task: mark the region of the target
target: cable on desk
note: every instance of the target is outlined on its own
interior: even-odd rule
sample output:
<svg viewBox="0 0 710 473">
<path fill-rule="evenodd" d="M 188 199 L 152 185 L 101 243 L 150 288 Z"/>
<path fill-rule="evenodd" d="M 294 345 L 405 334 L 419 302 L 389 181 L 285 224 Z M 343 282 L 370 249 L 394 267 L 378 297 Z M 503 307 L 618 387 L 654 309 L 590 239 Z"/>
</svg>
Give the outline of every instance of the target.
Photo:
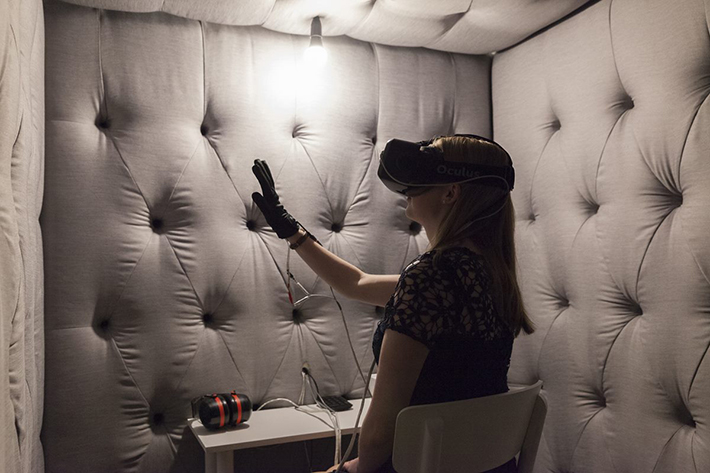
<svg viewBox="0 0 710 473">
<path fill-rule="evenodd" d="M 309 385 L 317 406 L 323 409 L 329 416 L 334 426 L 335 434 L 335 443 L 334 464 L 339 463 L 341 459 L 342 433 L 339 424 L 337 413 L 328 406 L 325 403 L 319 391 L 317 383 L 308 370 L 305 367 L 302 372 L 308 380 L 308 385 Z"/>
<path fill-rule="evenodd" d="M 291 400 L 284 398 L 276 398 L 266 402 L 259 407 L 257 411 L 261 410 L 263 407 L 273 402 L 280 401 L 284 401 L 292 404 L 297 411 L 302 412 L 315 418 L 330 428 L 334 430 L 334 426 L 317 416 L 306 410 L 306 406 L 300 406 Z M 317 411 L 321 411 L 324 409 L 318 408 L 312 408 Z"/>
</svg>

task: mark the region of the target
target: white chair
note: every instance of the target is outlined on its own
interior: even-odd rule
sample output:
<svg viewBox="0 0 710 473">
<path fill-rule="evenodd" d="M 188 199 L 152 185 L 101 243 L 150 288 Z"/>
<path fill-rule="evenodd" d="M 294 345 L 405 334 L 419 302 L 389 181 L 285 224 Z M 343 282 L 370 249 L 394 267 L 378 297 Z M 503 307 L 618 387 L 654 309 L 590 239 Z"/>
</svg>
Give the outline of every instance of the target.
<svg viewBox="0 0 710 473">
<path fill-rule="evenodd" d="M 398 473 L 478 473 L 497 467 L 519 454 L 518 473 L 532 473 L 547 411 L 546 403 L 540 394 L 542 380 L 533 385 L 513 388 L 506 393 L 459 401 L 408 407 L 398 413 L 393 450 L 393 466 Z"/>
</svg>

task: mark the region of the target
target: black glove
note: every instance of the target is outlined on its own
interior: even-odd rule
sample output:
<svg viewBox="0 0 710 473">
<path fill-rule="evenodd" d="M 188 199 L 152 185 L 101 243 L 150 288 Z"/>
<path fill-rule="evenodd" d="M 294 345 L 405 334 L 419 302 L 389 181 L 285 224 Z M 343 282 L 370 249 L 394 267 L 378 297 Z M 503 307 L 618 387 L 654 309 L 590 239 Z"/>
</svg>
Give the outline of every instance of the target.
<svg viewBox="0 0 710 473">
<path fill-rule="evenodd" d="M 292 236 L 297 233 L 300 225 L 284 208 L 280 201 L 275 189 L 274 181 L 269 168 L 266 162 L 262 160 L 256 159 L 252 168 L 254 174 L 260 183 L 263 195 L 257 192 L 252 193 L 252 198 L 263 214 L 267 222 L 274 230 L 279 238 L 284 239 Z"/>
</svg>

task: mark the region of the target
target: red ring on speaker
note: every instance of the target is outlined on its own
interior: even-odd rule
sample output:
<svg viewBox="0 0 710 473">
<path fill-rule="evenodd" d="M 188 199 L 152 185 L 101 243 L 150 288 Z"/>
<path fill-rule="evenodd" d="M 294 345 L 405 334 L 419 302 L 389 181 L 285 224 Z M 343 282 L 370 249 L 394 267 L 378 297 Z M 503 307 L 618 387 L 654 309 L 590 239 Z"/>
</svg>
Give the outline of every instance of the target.
<svg viewBox="0 0 710 473">
<path fill-rule="evenodd" d="M 215 396 L 214 398 L 217 403 L 220 413 L 220 423 L 219 427 L 223 427 L 225 424 L 225 412 L 223 404 L 223 402 L 219 396 Z"/>
<path fill-rule="evenodd" d="M 235 400 L 237 404 L 238 414 L 236 422 L 236 424 L 240 424 L 242 417 L 242 405 L 238 395 L 234 394 L 232 394 L 232 395 Z"/>
</svg>

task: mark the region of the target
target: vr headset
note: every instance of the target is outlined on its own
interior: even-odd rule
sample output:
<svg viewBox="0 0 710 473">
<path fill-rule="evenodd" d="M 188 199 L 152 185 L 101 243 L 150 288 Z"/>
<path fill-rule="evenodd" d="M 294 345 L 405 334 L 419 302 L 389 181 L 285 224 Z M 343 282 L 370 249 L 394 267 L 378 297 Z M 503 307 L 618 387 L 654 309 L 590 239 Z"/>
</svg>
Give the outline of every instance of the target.
<svg viewBox="0 0 710 473">
<path fill-rule="evenodd" d="M 508 191 L 513 191 L 515 174 L 510 157 L 502 147 L 493 141 L 477 135 L 467 134 L 452 135 L 473 138 L 492 144 L 504 152 L 508 158 L 509 165 L 503 166 L 496 166 L 446 161 L 443 152 L 438 148 L 431 145 L 439 136 L 428 141 L 412 142 L 396 139 L 389 140 L 380 155 L 380 163 L 378 171 L 378 176 L 388 189 L 404 195 L 417 188 L 427 187 L 482 180 L 481 185 L 495 186 Z"/>
</svg>

